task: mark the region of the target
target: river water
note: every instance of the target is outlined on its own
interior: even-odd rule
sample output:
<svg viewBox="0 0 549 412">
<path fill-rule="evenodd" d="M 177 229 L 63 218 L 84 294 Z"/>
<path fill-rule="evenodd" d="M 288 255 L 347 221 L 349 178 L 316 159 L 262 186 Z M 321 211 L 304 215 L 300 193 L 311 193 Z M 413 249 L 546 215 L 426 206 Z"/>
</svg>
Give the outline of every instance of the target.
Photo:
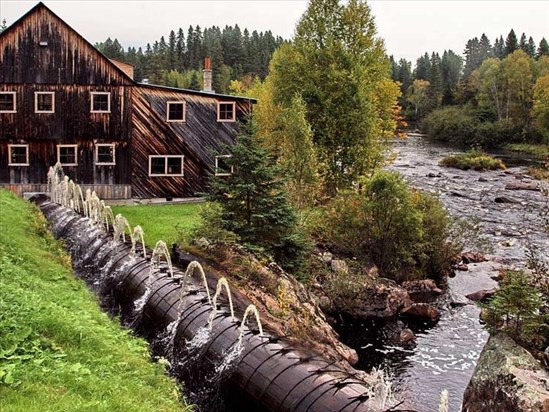
<svg viewBox="0 0 549 412">
<path fill-rule="evenodd" d="M 437 164 L 442 157 L 461 152 L 456 149 L 434 144 L 418 135 L 411 135 L 408 139 L 396 141 L 393 148 L 397 158 L 389 169 L 398 171 L 415 187 L 437 194 L 451 215 L 465 220 L 478 228 L 478 236 L 493 248 L 487 255 L 489 261 L 476 264 L 469 264 L 469 270 L 456 272 L 456 276 L 448 280 L 448 292 L 437 304 L 442 311 L 440 320 L 435 326 L 423 324 L 409 325 L 416 334 L 416 346 L 408 349 L 387 344 L 379 323 L 362 323 L 353 327 L 353 336 L 346 336 L 342 332 L 342 338 L 359 352 L 360 359 L 359 368 L 369 370 L 373 367 L 386 369 L 392 376 L 396 396 L 403 400 L 400 409 L 411 409 L 423 412 L 437 412 L 441 392 L 445 388 L 449 393 L 449 408 L 451 412 L 460 411 L 463 394 L 472 375 L 479 355 L 488 338 L 488 334 L 478 320 L 480 309 L 470 301 L 462 306 L 452 305 L 452 301 L 467 302 L 465 295 L 476 291 L 495 287 L 498 283 L 492 279 L 500 268 L 524 268 L 527 248 L 533 246 L 546 256 L 549 249 L 549 237 L 542 231 L 540 213 L 547 205 L 548 198 L 543 192 L 527 190 L 506 190 L 506 186 L 517 182 L 542 184 L 527 177 L 525 165 L 510 167 L 505 171 L 464 171 L 442 167 Z M 504 197 L 512 203 L 497 203 L 493 201 L 498 197 Z M 507 163 L 517 164 L 516 159 L 506 158 Z"/>
</svg>

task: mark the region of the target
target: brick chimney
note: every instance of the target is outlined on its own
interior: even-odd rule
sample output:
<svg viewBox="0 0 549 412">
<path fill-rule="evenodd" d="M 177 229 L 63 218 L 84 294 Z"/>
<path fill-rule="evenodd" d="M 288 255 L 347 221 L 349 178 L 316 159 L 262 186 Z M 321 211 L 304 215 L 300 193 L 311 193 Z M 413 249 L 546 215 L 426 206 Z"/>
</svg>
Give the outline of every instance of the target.
<svg viewBox="0 0 549 412">
<path fill-rule="evenodd" d="M 211 59 L 207 56 L 204 61 L 203 78 L 203 91 L 206 92 L 213 92 L 212 87 L 212 76 L 211 63 Z"/>
</svg>

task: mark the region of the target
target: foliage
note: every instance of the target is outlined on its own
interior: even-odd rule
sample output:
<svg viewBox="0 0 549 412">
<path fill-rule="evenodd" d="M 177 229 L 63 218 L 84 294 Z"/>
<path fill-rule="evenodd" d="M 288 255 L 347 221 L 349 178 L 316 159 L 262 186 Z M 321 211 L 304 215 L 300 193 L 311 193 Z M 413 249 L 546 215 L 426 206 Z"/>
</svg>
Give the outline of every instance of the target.
<svg viewBox="0 0 549 412">
<path fill-rule="evenodd" d="M 270 58 L 275 49 L 283 43 L 283 38 L 273 35 L 271 31 L 260 32 L 254 31 L 250 33 L 247 29 L 241 30 L 239 26 L 234 26 L 226 26 L 222 29 L 216 26 L 203 29 L 199 26 L 189 26 L 186 36 L 183 29 L 171 30 L 166 40 L 164 36 L 143 48 L 128 47 L 126 51 L 116 39 L 108 39 L 95 45 L 105 56 L 127 62 L 135 66 L 135 77 L 138 82 L 148 78 L 151 83 L 183 88 L 197 89 L 197 83 L 202 77 L 201 73 L 204 56 L 210 56 L 212 61 L 214 91 L 227 94 L 231 80 L 240 79 L 247 76 L 264 78 L 267 74 Z M 179 78 L 186 78 L 184 82 Z"/>
<path fill-rule="evenodd" d="M 449 239 L 451 223 L 447 214 L 438 200 L 430 195 L 409 188 L 401 176 L 396 172 L 379 171 L 364 183 L 363 193 L 346 193 L 333 200 L 326 209 L 322 224 L 322 235 L 324 241 L 332 244 L 334 248 L 362 259 L 371 259 L 378 267 L 383 275 L 400 281 L 418 277 L 435 277 L 445 271 L 449 261 L 458 251 Z"/>
<path fill-rule="evenodd" d="M 182 409 L 176 383 L 165 377 L 163 366 L 150 363 L 150 354 L 144 341 L 132 336 L 100 310 L 97 300 L 82 282 L 74 277 L 70 265 L 70 258 L 59 243 L 54 240 L 47 229 L 47 223 L 37 209 L 3 189 L 0 193 L 0 234 L 0 343 L 0 393 L 3 411 L 63 411 L 86 410 L 117 411 L 124 410 L 147 411 L 178 411 Z"/>
<path fill-rule="evenodd" d="M 381 135 L 389 127 L 385 120 L 398 97 L 398 88 L 386 87 L 389 68 L 382 41 L 375 37 L 375 24 L 369 8 L 363 0 L 352 0 L 345 4 L 332 0 L 312 0 L 297 26 L 293 44 L 284 44 L 274 53 L 267 82 L 271 84 L 273 102 L 288 107 L 296 94 L 301 96 L 306 106 L 307 120 L 313 130 L 313 139 L 323 171 L 326 192 L 332 195 L 341 189 L 349 188 L 362 175 L 366 174 L 382 162 L 382 146 Z"/>
<path fill-rule="evenodd" d="M 510 144 L 505 146 L 504 148 L 511 151 L 528 154 L 540 159 L 549 159 L 549 144 L 536 144 L 521 143 L 517 144 Z"/>
<path fill-rule="evenodd" d="M 207 202 L 200 208 L 200 223 L 188 233 L 184 232 L 180 233 L 180 237 L 181 243 L 188 243 L 188 239 L 197 239 L 204 238 L 228 244 L 238 243 L 239 239 L 238 235 L 224 228 L 223 214 L 223 210 L 220 204 L 217 203 Z"/>
<path fill-rule="evenodd" d="M 146 245 L 154 245 L 159 240 L 163 240 L 169 245 L 184 238 L 187 238 L 192 228 L 199 224 L 200 218 L 199 214 L 201 206 L 199 203 L 187 203 L 183 204 L 159 205 L 150 204 L 146 205 L 120 206 L 111 206 L 115 215 L 119 213 L 126 217 L 132 226 L 140 225 L 144 229 Z"/>
<path fill-rule="evenodd" d="M 439 163 L 443 166 L 466 170 L 473 169 L 477 171 L 494 170 L 502 170 L 506 168 L 504 162 L 491 156 L 478 149 L 473 149 L 463 154 L 444 157 Z"/>
<path fill-rule="evenodd" d="M 211 194 L 207 196 L 209 201 L 219 203 L 221 207 L 221 229 L 236 233 L 244 244 L 255 250 L 259 249 L 272 255 L 277 262 L 288 271 L 296 272 L 303 263 L 307 247 L 305 236 L 297 232 L 297 214 L 288 199 L 288 195 L 284 188 L 285 183 L 280 176 L 280 168 L 268 151 L 259 145 L 253 138 L 255 125 L 250 118 L 232 150 L 232 157 L 227 160 L 228 165 L 234 168 L 230 176 L 211 176 Z"/>
<path fill-rule="evenodd" d="M 529 284 L 528 276 L 522 271 L 506 271 L 499 288 L 492 300 L 486 306 L 486 319 L 487 325 L 491 331 L 503 330 L 516 340 L 525 344 L 530 347 L 544 348 L 549 338 L 549 321 L 547 314 L 540 314 L 539 309 L 544 303 L 540 292 L 534 287 Z"/>
<path fill-rule="evenodd" d="M 544 142 L 549 146 L 549 74 L 545 74 L 544 76 L 538 78 L 534 86 L 533 93 L 533 101 L 532 116 L 534 120 L 534 124 L 543 136 Z"/>
</svg>

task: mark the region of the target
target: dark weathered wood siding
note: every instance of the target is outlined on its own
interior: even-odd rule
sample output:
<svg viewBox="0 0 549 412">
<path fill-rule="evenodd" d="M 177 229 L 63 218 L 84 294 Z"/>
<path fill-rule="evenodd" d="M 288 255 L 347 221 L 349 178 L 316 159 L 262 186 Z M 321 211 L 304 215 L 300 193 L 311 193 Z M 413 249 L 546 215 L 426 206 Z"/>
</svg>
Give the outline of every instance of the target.
<svg viewBox="0 0 549 412">
<path fill-rule="evenodd" d="M 57 160 L 57 144 L 78 144 L 78 166 L 64 166 L 65 172 L 79 184 L 101 187 L 106 196 L 131 195 L 135 197 L 169 197 L 192 196 L 207 190 L 207 177 L 214 171 L 216 154 L 229 154 L 237 134 L 238 122 L 217 122 L 217 103 L 221 101 L 235 102 L 238 121 L 251 109 L 252 101 L 248 99 L 155 86 L 141 85 L 135 82 L 45 6 L 40 3 L 0 35 L 0 91 L 16 92 L 16 113 L 0 113 L 0 184 L 16 191 L 39 187 L 45 183 L 47 171 Z M 184 155 L 184 176 L 149 177 L 149 155 Z M 29 144 L 29 166 L 8 166 L 8 144 Z M 116 148 L 116 165 L 95 165 L 95 146 L 99 143 L 114 143 Z M 35 92 L 55 92 L 55 113 L 35 113 Z M 91 92 L 110 92 L 110 113 L 94 113 L 90 112 Z M 184 101 L 186 105 L 186 121 L 182 123 L 167 122 L 167 101 Z"/>
<path fill-rule="evenodd" d="M 217 122 L 217 103 L 221 101 L 236 102 L 237 119 L 242 122 L 245 116 L 251 109 L 251 101 L 243 99 L 232 99 L 226 96 L 201 94 L 193 94 L 168 88 L 149 86 L 134 88 L 133 112 L 132 155 L 132 187 L 133 197 L 161 197 L 194 196 L 206 190 L 208 177 L 214 172 L 215 156 L 219 154 L 230 154 L 230 148 L 235 142 L 239 122 Z M 149 155 L 184 155 L 184 176 L 156 177 L 149 177 Z M 186 122 L 166 122 L 168 101 L 184 101 L 186 105 Z"/>
<path fill-rule="evenodd" d="M 78 144 L 78 166 L 65 166 L 65 172 L 80 184 L 129 184 L 131 178 L 129 170 L 130 162 L 129 142 L 131 134 L 131 89 L 134 84 L 129 78 L 85 40 L 41 3 L 0 36 L 0 91 L 16 92 L 16 113 L 0 113 L 0 183 L 45 183 L 48 168 L 57 160 L 56 144 Z M 95 143 L 116 143 L 116 166 L 96 166 L 94 161 Z M 8 166 L 8 146 L 10 144 L 29 144 L 29 166 Z M 35 92 L 55 92 L 55 113 L 35 113 Z M 111 94 L 110 113 L 90 113 L 91 92 L 107 92 Z M 40 42 L 46 42 L 48 46 L 40 46 Z"/>
</svg>

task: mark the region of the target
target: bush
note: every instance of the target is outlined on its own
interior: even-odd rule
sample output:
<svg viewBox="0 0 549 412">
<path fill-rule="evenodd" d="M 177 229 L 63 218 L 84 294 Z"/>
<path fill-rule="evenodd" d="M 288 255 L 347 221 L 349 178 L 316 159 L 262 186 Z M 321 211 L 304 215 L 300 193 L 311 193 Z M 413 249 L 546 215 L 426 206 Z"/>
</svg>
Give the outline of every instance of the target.
<svg viewBox="0 0 549 412">
<path fill-rule="evenodd" d="M 501 170 L 506 169 L 505 164 L 499 159 L 497 159 L 477 149 L 473 149 L 465 153 L 453 156 L 448 156 L 442 159 L 439 163 L 440 165 L 465 170 L 473 169 L 478 171 L 491 170 Z"/>
<path fill-rule="evenodd" d="M 538 289 L 530 285 L 528 277 L 523 271 L 507 271 L 500 283 L 500 287 L 492 300 L 485 306 L 486 310 L 485 320 L 491 332 L 502 330 L 518 341 L 530 347 L 544 348 L 549 338 L 548 314 L 540 313 L 539 308 L 543 306 L 543 298 Z"/>
<path fill-rule="evenodd" d="M 437 199 L 430 195 L 410 189 L 402 177 L 396 172 L 379 171 L 366 182 L 363 193 L 348 193 L 333 200 L 326 210 L 323 223 L 323 239 L 340 251 L 364 259 L 370 259 L 376 264 L 383 275 L 398 281 L 428 276 L 435 277 L 443 272 L 450 260 L 459 250 L 448 240 L 451 226 L 449 217 Z"/>
<path fill-rule="evenodd" d="M 432 111 L 421 123 L 421 129 L 431 137 L 436 140 L 452 143 L 464 146 L 472 144 L 475 140 L 477 129 L 479 122 L 472 112 L 465 108 L 451 107 L 448 107 Z"/>
</svg>

